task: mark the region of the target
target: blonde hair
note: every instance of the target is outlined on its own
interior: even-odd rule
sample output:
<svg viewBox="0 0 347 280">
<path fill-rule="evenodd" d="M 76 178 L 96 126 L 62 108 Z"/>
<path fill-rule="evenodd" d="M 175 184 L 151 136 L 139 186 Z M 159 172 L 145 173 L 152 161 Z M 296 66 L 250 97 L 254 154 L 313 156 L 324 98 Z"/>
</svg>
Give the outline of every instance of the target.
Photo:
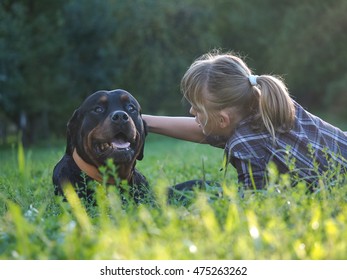
<svg viewBox="0 0 347 280">
<path fill-rule="evenodd" d="M 186 72 L 181 81 L 181 89 L 184 96 L 190 103 L 203 113 L 207 120 L 209 118 L 213 119 L 213 111 L 234 107 L 242 117 L 253 115 L 253 128 L 261 130 L 265 128 L 275 140 L 276 132 L 284 132 L 289 131 L 292 127 L 295 115 L 295 110 L 293 102 L 289 95 L 288 90 L 281 78 L 270 75 L 265 75 L 257 76 L 257 86 L 252 86 L 248 77 L 253 74 L 242 59 L 230 53 L 223 54 L 215 53 L 208 53 L 195 60 Z M 205 105 L 208 104 L 208 111 Z"/>
</svg>

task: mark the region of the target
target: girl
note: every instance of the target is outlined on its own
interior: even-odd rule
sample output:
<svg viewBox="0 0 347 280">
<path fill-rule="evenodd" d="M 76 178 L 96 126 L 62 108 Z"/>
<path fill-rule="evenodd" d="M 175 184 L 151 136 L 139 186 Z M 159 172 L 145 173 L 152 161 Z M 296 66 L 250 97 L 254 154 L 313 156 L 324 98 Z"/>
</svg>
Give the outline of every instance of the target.
<svg viewBox="0 0 347 280">
<path fill-rule="evenodd" d="M 280 173 L 294 172 L 290 178 L 302 178 L 310 184 L 315 183 L 318 175 L 322 175 L 333 162 L 341 173 L 345 173 L 347 166 L 347 134 L 306 111 L 291 98 L 285 85 L 280 78 L 269 75 L 254 76 L 243 60 L 232 54 L 208 53 L 197 59 L 188 69 L 181 82 L 181 88 L 184 96 L 191 105 L 190 112 L 195 118 L 189 117 L 171 117 L 143 115 L 150 132 L 157 133 L 181 139 L 201 143 L 207 143 L 224 149 L 227 160 L 236 168 L 239 182 L 247 188 L 263 188 L 266 184 L 266 170 L 269 162 L 274 162 Z"/>
</svg>

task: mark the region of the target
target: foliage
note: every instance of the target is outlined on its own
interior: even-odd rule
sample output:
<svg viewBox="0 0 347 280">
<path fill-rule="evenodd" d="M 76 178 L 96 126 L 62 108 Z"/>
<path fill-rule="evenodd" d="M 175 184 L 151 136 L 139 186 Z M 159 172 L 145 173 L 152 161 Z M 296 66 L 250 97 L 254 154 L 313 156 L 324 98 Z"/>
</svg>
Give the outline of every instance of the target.
<svg viewBox="0 0 347 280">
<path fill-rule="evenodd" d="M 14 120 L 19 119 L 20 112 L 25 114 L 31 122 L 30 129 L 30 138 L 36 135 L 45 137 L 50 127 L 55 128 L 53 120 L 55 119 L 54 109 L 50 109 L 50 103 L 55 100 L 53 93 L 64 91 L 59 79 L 63 74 L 61 62 L 57 59 L 63 51 L 63 43 L 61 35 L 59 31 L 59 14 L 55 12 L 57 5 L 47 4 L 47 2 L 31 1 L 20 1 L 13 3 L 9 1 L 4 1 L 0 6 L 2 17 L 0 25 L 0 44 L 3 48 L 0 57 L 0 61 L 2 68 L 2 76 L 1 97 L 0 102 L 8 116 Z M 52 119 L 49 116 L 53 110 Z M 34 141 L 38 139 L 30 139 Z"/>
<path fill-rule="evenodd" d="M 66 191 L 67 201 L 54 196 L 51 181 L 51 170 L 64 151 L 63 147 L 52 149 L 36 149 L 25 151 L 20 146 L 4 152 L 1 158 L 0 191 L 0 259 L 217 259 L 346 259 L 347 237 L 347 189 L 342 176 L 340 184 L 330 188 L 322 183 L 315 193 L 308 193 L 305 185 L 301 183 L 293 188 L 288 188 L 289 176 L 279 176 L 274 168 L 270 168 L 270 179 L 267 191 L 246 192 L 242 198 L 237 190 L 235 174 L 231 172 L 222 184 L 223 196 L 218 197 L 213 190 L 197 192 L 189 204 L 184 207 L 176 203 L 168 205 L 166 198 L 166 186 L 191 178 L 221 179 L 221 172 L 218 171 L 220 151 L 201 145 L 182 143 L 176 141 L 150 137 L 146 147 L 145 159 L 137 167 L 147 176 L 157 195 L 156 205 L 122 205 L 115 189 L 97 186 L 97 205 L 90 205 L 77 199 L 71 188 Z"/>
<path fill-rule="evenodd" d="M 346 82 L 345 68 L 346 52 L 344 52 L 344 43 L 347 39 L 347 35 L 343 31 L 347 24 L 347 19 L 343 16 L 347 9 L 347 2 L 331 0 L 327 1 L 316 2 L 314 6 L 309 1 L 305 1 L 299 5 L 295 5 L 288 9 L 283 20 L 281 31 L 274 40 L 274 44 L 268 50 L 273 53 L 270 61 L 275 72 L 286 73 L 287 81 L 294 93 L 310 104 L 311 108 L 325 105 L 336 107 L 340 103 L 335 98 L 345 95 L 345 90 L 336 86 Z M 288 41 L 289 36 L 291 40 L 290 45 Z"/>
<path fill-rule="evenodd" d="M 22 134 L 31 142 L 46 139 L 53 135 L 64 136 L 66 122 L 73 111 L 86 96 L 99 89 L 125 88 L 138 98 L 145 113 L 172 114 L 188 113 L 180 103 L 179 82 L 185 70 L 195 58 L 212 49 L 233 50 L 243 55 L 256 74 L 269 73 L 284 75 L 293 96 L 310 108 L 328 110 L 345 118 L 344 102 L 345 98 L 346 70 L 344 62 L 346 58 L 345 46 L 347 39 L 345 30 L 347 5 L 345 0 L 314 1 L 306 0 L 285 1 L 265 0 L 260 3 L 256 0 L 217 0 L 213 2 L 205 0 L 180 0 L 176 1 L 142 0 L 127 1 L 123 0 L 62 0 L 58 1 L 20 0 L 16 1 L 4 0 L 0 2 L 0 99 L 1 113 L 0 137 L 5 138 L 6 126 L 11 122 L 20 125 L 20 116 L 26 117 L 28 124 Z"/>
</svg>

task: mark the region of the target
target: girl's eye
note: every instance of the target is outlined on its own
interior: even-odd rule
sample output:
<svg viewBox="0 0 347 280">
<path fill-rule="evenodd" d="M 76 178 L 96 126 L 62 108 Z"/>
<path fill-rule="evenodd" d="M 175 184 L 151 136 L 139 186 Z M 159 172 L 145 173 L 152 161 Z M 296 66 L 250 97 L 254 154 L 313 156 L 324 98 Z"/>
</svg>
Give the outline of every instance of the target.
<svg viewBox="0 0 347 280">
<path fill-rule="evenodd" d="M 127 106 L 129 107 L 127 108 L 130 113 L 137 111 L 136 110 L 135 106 L 131 104 Z"/>
<path fill-rule="evenodd" d="M 96 106 L 93 110 L 94 112 L 100 114 L 98 113 L 103 113 L 104 112 L 104 108 L 101 106 Z"/>
</svg>

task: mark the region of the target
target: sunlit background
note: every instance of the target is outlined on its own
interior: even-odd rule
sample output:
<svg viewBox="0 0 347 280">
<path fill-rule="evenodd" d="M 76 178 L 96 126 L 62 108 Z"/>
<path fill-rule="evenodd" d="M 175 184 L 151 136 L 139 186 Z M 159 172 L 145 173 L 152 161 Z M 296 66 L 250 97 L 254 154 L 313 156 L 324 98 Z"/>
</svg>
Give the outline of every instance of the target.
<svg viewBox="0 0 347 280">
<path fill-rule="evenodd" d="M 145 113 L 179 115 L 187 114 L 188 110 L 182 103 L 179 85 L 182 75 L 193 60 L 202 54 L 215 48 L 225 51 L 232 50 L 242 55 L 256 74 L 276 74 L 284 77 L 293 97 L 309 110 L 340 127 L 346 129 L 347 112 L 345 108 L 347 104 L 347 47 L 347 0 L 292 0 L 288 1 L 266 0 L 180 0 L 172 1 L 150 0 L 52 0 L 48 1 L 34 0 L 1 0 L 0 5 L 0 145 L 6 144 L 22 129 L 24 144 L 35 143 L 64 137 L 66 123 L 74 110 L 86 96 L 100 89 L 123 88 L 132 93 L 140 102 Z"/>
</svg>

